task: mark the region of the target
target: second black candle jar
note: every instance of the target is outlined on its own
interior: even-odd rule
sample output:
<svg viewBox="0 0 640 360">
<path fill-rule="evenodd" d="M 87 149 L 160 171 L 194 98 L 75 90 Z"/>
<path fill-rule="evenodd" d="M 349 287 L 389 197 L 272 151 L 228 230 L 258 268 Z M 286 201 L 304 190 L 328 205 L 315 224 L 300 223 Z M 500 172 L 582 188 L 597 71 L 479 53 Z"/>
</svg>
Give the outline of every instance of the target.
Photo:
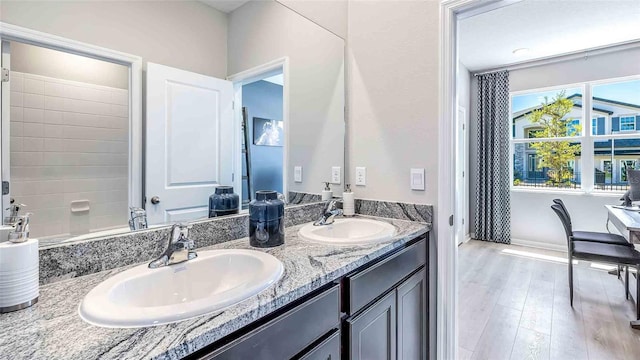
<svg viewBox="0 0 640 360">
<path fill-rule="evenodd" d="M 256 247 L 272 247 L 284 244 L 284 202 L 278 199 L 277 191 L 257 191 L 255 199 L 249 205 L 250 222 L 249 227 L 250 245 Z"/>
</svg>

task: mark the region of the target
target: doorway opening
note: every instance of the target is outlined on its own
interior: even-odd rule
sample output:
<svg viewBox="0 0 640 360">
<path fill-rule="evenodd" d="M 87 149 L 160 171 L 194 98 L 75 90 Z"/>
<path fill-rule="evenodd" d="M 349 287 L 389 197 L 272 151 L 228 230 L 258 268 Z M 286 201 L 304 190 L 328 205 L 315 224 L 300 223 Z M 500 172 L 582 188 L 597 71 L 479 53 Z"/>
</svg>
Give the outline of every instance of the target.
<svg viewBox="0 0 640 360">
<path fill-rule="evenodd" d="M 272 190 L 277 192 L 286 200 L 289 195 L 285 193 L 287 177 L 288 110 L 287 59 L 283 58 L 228 77 L 234 86 L 234 103 L 235 125 L 239 147 L 236 152 L 236 169 L 240 170 L 240 174 L 234 173 L 234 184 L 242 189 L 241 201 L 242 209 L 246 209 L 255 196 L 255 191 L 266 190 Z"/>
</svg>

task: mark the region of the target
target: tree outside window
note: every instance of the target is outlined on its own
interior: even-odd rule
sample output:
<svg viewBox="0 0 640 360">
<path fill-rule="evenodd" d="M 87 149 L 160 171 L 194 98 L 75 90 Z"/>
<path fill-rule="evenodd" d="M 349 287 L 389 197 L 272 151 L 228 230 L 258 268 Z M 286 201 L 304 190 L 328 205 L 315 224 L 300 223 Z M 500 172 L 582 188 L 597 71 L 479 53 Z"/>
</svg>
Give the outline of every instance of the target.
<svg viewBox="0 0 640 360">
<path fill-rule="evenodd" d="M 533 111 L 527 117 L 532 124 L 540 125 L 540 130 L 532 134 L 537 138 L 560 138 L 568 136 L 580 136 L 582 129 L 579 121 L 567 117 L 573 108 L 574 102 L 566 97 L 564 91 L 554 96 L 550 101 L 546 96 L 540 108 Z M 531 148 L 536 150 L 536 154 L 539 159 L 538 170 L 547 169 L 548 184 L 554 186 L 569 185 L 573 176 L 573 170 L 572 163 L 580 152 L 580 145 L 567 140 L 560 140 L 556 141 L 543 141 L 532 143 Z"/>
</svg>

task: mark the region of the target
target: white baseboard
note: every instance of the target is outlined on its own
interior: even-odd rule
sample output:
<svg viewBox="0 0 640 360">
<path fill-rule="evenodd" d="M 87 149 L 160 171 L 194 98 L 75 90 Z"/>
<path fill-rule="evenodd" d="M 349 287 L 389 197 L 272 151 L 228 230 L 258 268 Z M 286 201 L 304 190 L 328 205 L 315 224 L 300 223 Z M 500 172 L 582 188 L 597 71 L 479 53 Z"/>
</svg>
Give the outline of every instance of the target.
<svg viewBox="0 0 640 360">
<path fill-rule="evenodd" d="M 470 241 L 472 238 L 471 234 L 467 234 L 462 244 L 464 244 Z"/>
<path fill-rule="evenodd" d="M 516 239 L 512 238 L 510 243 L 513 245 L 523 246 L 541 249 L 548 250 L 563 252 L 567 253 L 567 246 L 565 243 L 564 245 L 548 243 L 536 241 L 520 239 Z"/>
</svg>

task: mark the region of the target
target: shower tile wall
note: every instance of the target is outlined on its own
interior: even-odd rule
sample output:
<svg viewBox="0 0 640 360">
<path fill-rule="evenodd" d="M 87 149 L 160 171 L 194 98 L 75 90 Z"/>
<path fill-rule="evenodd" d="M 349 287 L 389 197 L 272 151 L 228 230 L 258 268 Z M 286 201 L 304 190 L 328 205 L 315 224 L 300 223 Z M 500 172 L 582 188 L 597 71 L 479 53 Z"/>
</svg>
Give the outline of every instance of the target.
<svg viewBox="0 0 640 360">
<path fill-rule="evenodd" d="M 27 205 L 25 210 L 32 213 L 31 237 L 87 233 L 91 231 L 126 226 L 128 209 L 128 90 L 63 80 L 25 73 L 11 72 L 10 176 L 11 180 L 11 195 L 16 201 Z M 71 212 L 71 201 L 88 200 L 90 208 L 88 212 Z"/>
</svg>

